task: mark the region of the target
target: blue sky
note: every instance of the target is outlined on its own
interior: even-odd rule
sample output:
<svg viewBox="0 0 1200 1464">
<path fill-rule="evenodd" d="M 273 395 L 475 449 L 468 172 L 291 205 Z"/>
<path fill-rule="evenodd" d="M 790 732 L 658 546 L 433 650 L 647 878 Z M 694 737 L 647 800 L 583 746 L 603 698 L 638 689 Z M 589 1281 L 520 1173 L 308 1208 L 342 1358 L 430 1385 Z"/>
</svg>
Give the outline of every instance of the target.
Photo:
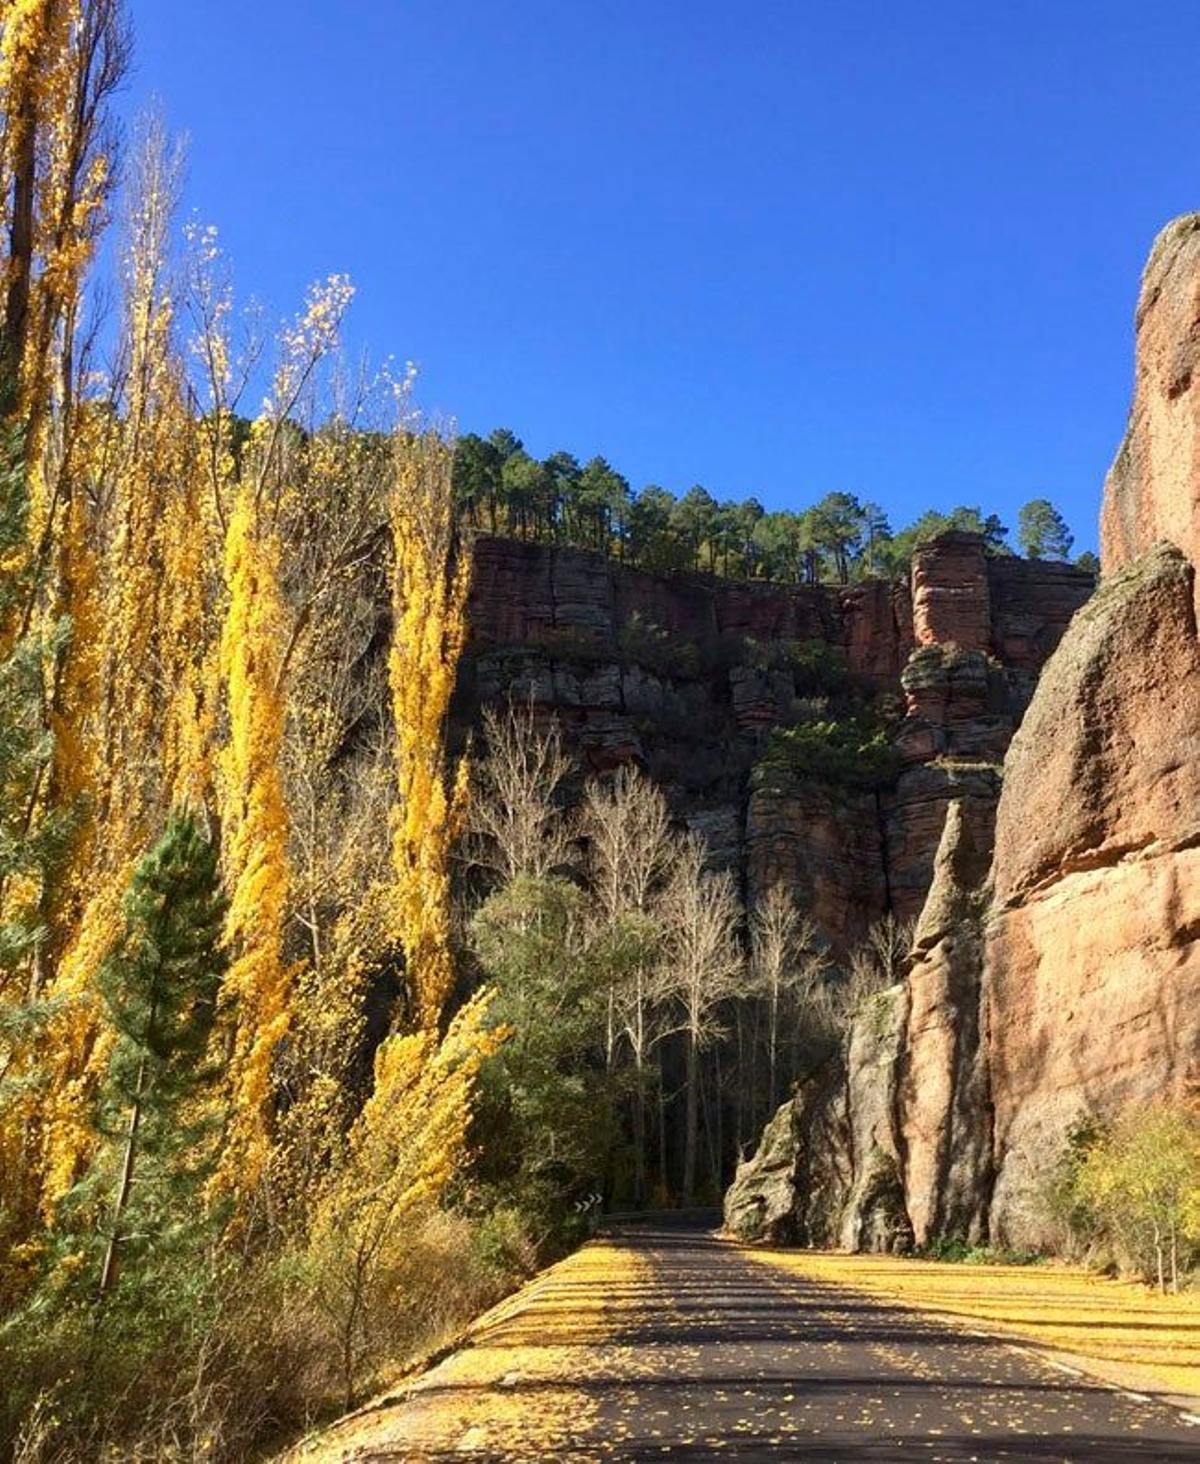
<svg viewBox="0 0 1200 1464">
<path fill-rule="evenodd" d="M 1013 522 L 1020 502 L 1047 494 L 1063 508 L 1082 548 L 1093 545 L 1102 478 L 1123 429 L 1132 375 L 1132 315 L 1141 265 L 1158 227 L 1200 203 L 1199 5 L 1105 0 L 955 0 L 603 0 L 131 0 L 139 51 L 128 107 L 161 97 L 169 125 L 190 134 L 189 206 L 219 226 L 242 288 L 287 314 L 312 277 L 345 270 L 358 286 L 350 343 L 419 363 L 422 403 L 475 431 L 510 425 L 534 452 L 603 453 L 638 486 L 653 480 L 679 492 L 699 481 L 721 498 L 755 494 L 769 507 L 800 507 L 834 488 L 882 502 L 897 525 L 926 507 L 978 502 Z"/>
</svg>

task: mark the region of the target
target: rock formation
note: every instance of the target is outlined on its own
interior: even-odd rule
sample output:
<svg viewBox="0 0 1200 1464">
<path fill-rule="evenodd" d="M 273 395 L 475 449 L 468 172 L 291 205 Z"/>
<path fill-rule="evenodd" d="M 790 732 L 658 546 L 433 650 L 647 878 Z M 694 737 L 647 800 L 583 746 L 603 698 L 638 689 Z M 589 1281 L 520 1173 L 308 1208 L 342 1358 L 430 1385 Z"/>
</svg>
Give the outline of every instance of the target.
<svg viewBox="0 0 1200 1464">
<path fill-rule="evenodd" d="M 1196 371 L 1200 356 L 1200 214 L 1188 214 L 1172 222 L 1157 237 L 1145 268 L 1136 316 L 1137 344 L 1134 398 L 1127 431 L 1106 481 L 1101 519 L 1101 558 L 1106 574 L 1140 557 L 1156 541 L 1171 541 L 1194 565 L 1200 556 L 1200 385 Z"/>
<path fill-rule="evenodd" d="M 949 808 L 936 861 L 933 884 L 915 933 L 912 966 L 907 982 L 908 1004 L 898 1067 L 896 1100 L 897 1148 L 901 1152 L 906 1212 L 918 1245 L 948 1233 L 976 1242 L 986 1233 L 986 1202 L 990 1191 L 992 1132 L 986 1053 L 980 1039 L 983 925 L 998 785 L 988 795 L 955 801 Z"/>
<path fill-rule="evenodd" d="M 854 1073 L 866 1012 L 855 1020 L 829 1099 L 833 1135 L 878 1125 L 881 1086 L 891 1123 L 876 1146 L 897 1156 L 903 1210 L 918 1244 L 946 1236 L 1032 1247 L 1051 1243 L 1044 1184 L 1077 1119 L 1110 1117 L 1129 1105 L 1182 1097 L 1200 1077 L 1200 656 L 1195 565 L 1200 549 L 1200 297 L 1200 214 L 1170 224 L 1152 249 L 1139 305 L 1136 388 L 1129 429 L 1106 483 L 1102 524 L 1104 581 L 1036 674 L 1074 601 L 1069 579 L 1039 578 L 1039 610 L 1032 614 L 1018 562 L 995 561 L 985 582 L 968 543 L 947 539 L 914 567 L 914 654 L 902 676 L 909 714 L 898 738 L 901 752 L 924 774 L 927 759 L 991 759 L 1007 739 L 1014 702 L 1033 696 L 1006 753 L 999 801 L 983 787 L 952 797 L 898 1010 L 905 1012 L 894 1063 L 867 1085 Z M 856 1229 L 862 1162 L 848 1145 L 849 1180 L 821 1191 L 836 1213 L 823 1223 L 811 1217 L 811 1197 L 796 1191 L 792 1208 L 810 1235 L 840 1231 L 845 1246 L 890 1245 L 901 1230 Z M 773 1123 L 775 1173 L 807 1174 L 813 1161 L 797 1151 L 784 1163 L 782 1140 L 804 1136 L 779 1115 Z M 740 1169 L 726 1220 L 751 1213 L 759 1163 L 758 1155 Z M 810 1092 L 803 1099 L 806 1127 L 825 1135 Z M 999 662 L 1008 703 L 994 693 L 995 666 Z M 774 1193 L 771 1213 L 783 1214 L 783 1196 Z"/>
<path fill-rule="evenodd" d="M 1060 1150 L 1066 1128 L 1083 1114 L 1110 1115 L 1126 1105 L 1181 1097 L 1200 1072 L 1200 647 L 1197 642 L 1195 565 L 1200 549 L 1200 386 L 1193 377 L 1200 350 L 1200 214 L 1169 224 L 1151 250 L 1137 313 L 1137 365 L 1130 425 L 1106 482 L 1102 520 L 1103 588 L 1079 615 L 1043 674 L 1033 704 L 1009 754 L 997 826 L 994 908 L 986 941 L 985 1014 L 994 1108 L 996 1177 L 990 1215 L 994 1235 L 1012 1243 L 1035 1244 L 1046 1238 L 1039 1197 L 1047 1163 Z"/>
<path fill-rule="evenodd" d="M 1028 697 L 1030 680 L 1091 588 L 1090 576 L 1069 566 L 987 556 L 978 535 L 952 534 L 918 551 L 912 584 L 871 581 L 846 587 L 725 581 L 701 574 L 653 575 L 577 549 L 485 538 L 477 542 L 471 611 L 472 640 L 460 695 L 465 719 L 477 704 L 518 698 L 557 718 L 584 769 L 602 771 L 631 759 L 641 761 L 667 790 L 680 817 L 704 832 L 715 854 L 739 869 L 748 896 L 778 879 L 790 884 L 835 949 L 852 944 L 876 918 L 891 908 L 904 918 L 917 915 L 926 896 L 946 808 L 953 797 L 972 797 L 993 780 L 984 765 L 998 762 Z M 906 710 L 896 736 L 904 766 L 893 786 L 878 791 L 793 777 L 752 778 L 772 729 L 822 715 L 831 673 L 884 705 Z M 969 622 L 973 639 L 969 648 L 937 637 L 962 633 Z"/>
</svg>

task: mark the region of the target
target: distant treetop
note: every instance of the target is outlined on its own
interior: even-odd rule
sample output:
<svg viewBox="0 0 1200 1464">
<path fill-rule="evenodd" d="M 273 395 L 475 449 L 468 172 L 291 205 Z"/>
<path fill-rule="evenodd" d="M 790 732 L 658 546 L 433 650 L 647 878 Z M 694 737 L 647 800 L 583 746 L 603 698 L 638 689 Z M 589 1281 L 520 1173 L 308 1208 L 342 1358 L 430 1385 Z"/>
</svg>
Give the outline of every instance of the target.
<svg viewBox="0 0 1200 1464">
<path fill-rule="evenodd" d="M 660 572 L 694 569 L 731 577 L 799 583 L 847 583 L 866 577 L 893 577 L 906 574 L 916 545 L 953 529 L 981 534 L 989 554 L 1011 555 L 1006 525 L 978 507 L 959 506 L 946 513 L 929 510 L 899 531 L 893 529 L 883 508 L 843 491 L 831 492 L 804 511 L 766 511 L 756 498 L 719 502 L 702 485 L 695 485 L 680 497 L 653 483 L 637 491 L 605 458 L 595 457 L 583 465 L 570 453 L 558 451 L 541 461 L 531 456 L 515 433 L 501 427 L 485 438 L 473 433 L 462 436 L 456 446 L 453 483 L 458 509 L 465 522 L 491 533 L 600 551 L 642 568 Z M 1036 557 L 1067 558 L 1073 538 L 1061 516 L 1046 499 L 1038 499 L 1022 508 L 1018 534 L 1024 552 Z"/>
</svg>

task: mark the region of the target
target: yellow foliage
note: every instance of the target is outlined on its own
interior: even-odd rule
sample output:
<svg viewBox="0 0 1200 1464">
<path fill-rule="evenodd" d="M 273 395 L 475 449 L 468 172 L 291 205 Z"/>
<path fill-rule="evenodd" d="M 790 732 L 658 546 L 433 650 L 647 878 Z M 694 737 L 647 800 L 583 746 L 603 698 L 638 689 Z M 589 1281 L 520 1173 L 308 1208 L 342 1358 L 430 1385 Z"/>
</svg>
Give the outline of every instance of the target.
<svg viewBox="0 0 1200 1464">
<path fill-rule="evenodd" d="M 401 1266 L 415 1215 L 436 1205 L 465 1160 L 473 1091 L 480 1066 L 505 1037 L 503 1032 L 486 1028 L 489 995 L 482 991 L 458 1012 L 442 1039 L 430 1028 L 388 1038 L 376 1052 L 374 1089 L 350 1134 L 343 1164 L 334 1170 L 310 1228 L 310 1245 L 321 1302 L 342 1335 L 348 1392 L 353 1384 L 353 1356 L 366 1297 L 377 1293 Z"/>
<path fill-rule="evenodd" d="M 452 447 L 430 430 L 398 439 L 390 511 L 394 551 L 393 597 L 394 625 L 389 671 L 396 740 L 395 750 L 398 796 L 392 836 L 395 935 L 403 946 L 420 1025 L 435 1027 L 454 981 L 450 942 L 450 873 L 452 845 L 462 830 L 467 790 L 467 766 L 463 760 L 448 778 L 445 747 L 445 724 L 466 632 L 466 607 L 470 578 L 470 555 L 456 553 L 451 494 Z"/>
<path fill-rule="evenodd" d="M 33 426 L 29 448 L 31 459 L 48 447 L 45 426 L 55 396 L 61 401 L 70 389 L 60 369 L 69 357 L 82 279 L 94 253 L 111 184 L 111 164 L 102 147 L 101 112 L 96 103 L 118 83 L 121 66 L 116 28 L 95 28 L 92 8 L 83 0 L 9 0 L 0 35 L 0 106 L 6 123 L 0 143 L 0 194 L 7 199 L 16 179 L 28 190 L 28 252 L 8 260 L 8 284 L 17 272 L 26 278 L 28 301 L 17 366 L 22 408 Z M 41 524 L 51 505 L 45 500 L 34 505 Z"/>
<path fill-rule="evenodd" d="M 232 960 L 222 989 L 223 1035 L 229 1060 L 227 1077 L 231 1114 L 221 1178 L 225 1186 L 244 1193 L 256 1184 L 269 1150 L 268 1105 L 274 1052 L 289 1025 L 292 975 L 284 961 L 283 930 L 288 892 L 287 817 L 279 761 L 286 712 L 276 674 L 284 615 L 279 590 L 279 545 L 273 532 L 259 524 L 252 488 L 240 488 L 227 527 L 224 562 L 228 604 L 221 637 L 221 669 L 227 694 L 228 740 L 221 756 L 223 842 L 231 900 L 225 929 Z"/>
<path fill-rule="evenodd" d="M 42 1210 L 49 1220 L 58 1202 L 75 1181 L 97 1144 L 92 1105 L 96 1083 L 106 1067 L 113 1040 L 112 1030 L 103 1023 L 93 978 L 121 932 L 122 898 L 134 866 L 132 858 L 97 889 L 84 908 L 75 937 L 58 966 L 51 991 L 58 1007 L 43 1040 L 43 1071 L 48 1081 L 40 1116 Z"/>
<path fill-rule="evenodd" d="M 355 1414 L 296 1448 L 287 1458 L 290 1464 L 330 1464 L 351 1457 L 439 1458 L 459 1452 L 495 1459 L 596 1459 L 613 1454 L 611 1437 L 598 1432 L 602 1423 L 594 1382 L 599 1375 L 636 1384 L 639 1363 L 627 1340 L 658 1302 L 652 1267 L 640 1253 L 616 1240 L 592 1242 L 538 1276 L 535 1281 L 479 1318 L 469 1330 L 468 1342 L 422 1379 L 422 1386 Z"/>
<path fill-rule="evenodd" d="M 837 1283 L 925 1310 L 957 1316 L 1045 1346 L 1084 1354 L 1125 1373 L 1125 1381 L 1134 1386 L 1163 1386 L 1178 1393 L 1200 1393 L 1200 1298 L 1189 1296 L 1156 1296 L 1140 1285 L 1112 1280 L 1077 1268 L 1060 1266 L 973 1265 L 883 1256 L 747 1249 L 741 1253 L 753 1260 L 814 1281 Z"/>
<path fill-rule="evenodd" d="M 180 365 L 172 341 L 173 305 L 167 283 L 167 249 L 177 158 L 172 158 L 160 133 L 152 129 L 138 158 L 125 264 L 126 294 L 121 346 L 128 363 L 124 398 L 117 413 L 89 408 L 76 415 L 72 451 L 74 481 L 56 551 L 56 612 L 70 619 L 69 646 L 49 672 L 54 758 L 47 796 L 49 804 L 73 809 L 79 822 L 53 904 L 43 902 L 54 936 L 47 950 L 57 1011 L 45 1044 L 49 1074 L 43 1123 L 43 1207 L 49 1210 L 76 1176 L 92 1145 L 88 1108 L 110 1044 L 90 984 L 119 926 L 119 892 L 172 802 L 204 799 L 211 728 L 202 722 L 203 693 L 197 682 L 205 647 L 206 527 L 198 508 L 197 477 Z"/>
</svg>

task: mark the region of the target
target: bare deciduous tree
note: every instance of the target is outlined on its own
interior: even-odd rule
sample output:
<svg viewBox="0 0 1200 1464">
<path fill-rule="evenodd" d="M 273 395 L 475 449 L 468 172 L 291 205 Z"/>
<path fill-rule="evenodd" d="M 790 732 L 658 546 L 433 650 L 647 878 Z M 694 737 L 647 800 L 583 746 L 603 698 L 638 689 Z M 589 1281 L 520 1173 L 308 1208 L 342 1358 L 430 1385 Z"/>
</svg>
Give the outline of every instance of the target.
<svg viewBox="0 0 1200 1464">
<path fill-rule="evenodd" d="M 916 925 L 915 919 L 900 920 L 892 911 L 873 924 L 868 932 L 866 944 L 873 955 L 885 986 L 894 985 L 902 976 L 911 952 Z"/>
<path fill-rule="evenodd" d="M 679 851 L 663 903 L 668 927 L 667 956 L 659 971 L 663 994 L 672 996 L 680 1008 L 679 1029 L 686 1038 L 685 1137 L 681 1198 L 686 1206 L 695 1194 L 699 1106 L 699 1060 L 701 1051 L 721 1035 L 717 1014 L 720 1003 L 742 991 L 745 983 L 744 957 L 737 936 L 742 911 L 729 872 L 711 872 L 706 869 L 707 850 L 703 839 L 693 833 L 680 841 Z"/>
<path fill-rule="evenodd" d="M 636 1074 L 633 1101 L 635 1198 L 639 1203 L 645 1198 L 646 1144 L 646 1082 L 649 1059 L 659 1035 L 655 1024 L 654 971 L 659 935 L 655 917 L 655 900 L 666 878 L 677 846 L 671 830 L 669 809 L 660 790 L 635 768 L 626 766 L 608 782 L 591 781 L 586 790 L 581 830 L 588 844 L 590 880 L 597 907 L 597 923 L 613 949 L 607 1013 L 606 1053 L 609 1070 L 615 1065 L 618 1043 L 627 1042 Z"/>
<path fill-rule="evenodd" d="M 791 892 L 780 883 L 774 883 L 754 908 L 750 919 L 751 973 L 752 989 L 765 1000 L 767 1011 L 768 1100 L 770 1113 L 774 1111 L 778 1100 L 778 1056 L 781 1015 L 788 997 L 807 989 L 826 964 L 822 955 L 816 951 L 816 928 L 812 921 L 801 916 Z"/>
<path fill-rule="evenodd" d="M 890 911 L 870 927 L 862 944 L 851 953 L 848 964 L 844 1003 L 847 1016 L 851 1015 L 867 1000 L 878 992 L 886 989 L 900 980 L 911 951 L 916 921 L 899 919 Z"/>
<path fill-rule="evenodd" d="M 488 707 L 483 714 L 485 752 L 474 769 L 474 787 L 469 813 L 471 862 L 490 871 L 503 885 L 520 876 L 542 879 L 571 863 L 576 834 L 573 822 L 565 815 L 558 795 L 573 766 L 564 750 L 557 721 L 544 730 L 537 725 L 533 704 L 511 705 L 502 714 Z"/>
</svg>

